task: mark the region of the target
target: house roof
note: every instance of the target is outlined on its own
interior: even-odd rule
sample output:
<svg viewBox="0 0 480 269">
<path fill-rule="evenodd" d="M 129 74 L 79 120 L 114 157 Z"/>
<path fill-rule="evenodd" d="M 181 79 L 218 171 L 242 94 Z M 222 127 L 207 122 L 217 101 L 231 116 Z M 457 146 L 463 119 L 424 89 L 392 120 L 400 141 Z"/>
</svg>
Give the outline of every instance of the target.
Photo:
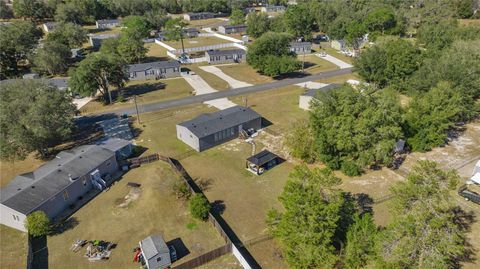
<svg viewBox="0 0 480 269">
<path fill-rule="evenodd" d="M 116 19 L 109 19 L 105 20 L 97 20 L 96 23 L 101 24 L 116 24 L 120 23 L 120 20 Z"/>
<path fill-rule="evenodd" d="M 230 108 L 229 108 L 212 113 L 203 114 L 191 120 L 183 122 L 178 125 L 186 128 L 199 138 L 201 138 L 238 125 L 255 119 L 262 118 L 259 114 L 253 110 L 249 108 L 240 106 L 235 106 Z"/>
<path fill-rule="evenodd" d="M 319 92 L 326 92 L 332 89 L 339 87 L 341 85 L 335 84 L 327 84 L 327 85 L 320 88 L 312 89 L 310 89 L 303 94 L 301 95 L 304 96 L 309 96 L 314 97 Z"/>
<path fill-rule="evenodd" d="M 240 49 L 233 49 L 229 50 L 211 50 L 207 51 L 208 55 L 213 56 L 224 56 L 237 54 L 244 55 L 247 53 L 244 50 Z"/>
<path fill-rule="evenodd" d="M 305 47 L 310 46 L 311 48 L 312 44 L 311 42 L 291 42 L 290 45 L 292 47 Z"/>
<path fill-rule="evenodd" d="M 57 87 L 59 89 L 63 89 L 68 88 L 68 82 L 69 78 L 67 77 L 63 78 L 52 78 L 47 80 L 48 83 L 53 86 Z"/>
<path fill-rule="evenodd" d="M 141 248 L 146 260 L 148 260 L 152 258 L 161 253 L 169 253 L 169 249 L 164 240 L 160 235 L 152 235 L 144 239 L 140 242 Z"/>
<path fill-rule="evenodd" d="M 17 176 L 10 184 L 0 190 L 0 199 L 1 203 L 23 214 L 28 214 L 35 210 L 46 201 L 50 199 L 73 183 L 80 177 L 95 169 L 99 165 L 114 156 L 115 152 L 102 145 L 83 145 L 70 150 L 60 152 L 54 159 L 41 166 L 34 171 Z"/>
<path fill-rule="evenodd" d="M 214 15 L 214 13 L 210 12 L 199 12 L 197 13 L 188 13 L 186 14 L 190 16 L 194 16 L 209 15 Z"/>
<path fill-rule="evenodd" d="M 244 24 L 239 24 L 241 25 L 229 25 L 221 26 L 219 27 L 224 27 L 226 29 L 233 29 L 240 28 L 244 28 L 248 27 Z"/>
<path fill-rule="evenodd" d="M 199 30 L 195 28 L 185 28 L 182 30 L 186 33 L 195 33 L 199 32 Z"/>
<path fill-rule="evenodd" d="M 267 150 L 264 150 L 260 152 L 248 158 L 247 157 L 247 161 L 256 165 L 260 166 L 265 164 L 279 157 Z"/>
<path fill-rule="evenodd" d="M 91 35 L 90 38 L 93 39 L 101 39 L 118 38 L 119 36 L 119 34 L 101 34 L 97 35 Z"/>
<path fill-rule="evenodd" d="M 179 68 L 181 64 L 177 61 L 172 60 L 170 61 L 161 61 L 145 63 L 128 65 L 127 68 L 129 72 L 138 72 L 145 71 L 150 69 L 171 68 Z"/>
<path fill-rule="evenodd" d="M 113 118 L 105 120 L 98 122 L 104 133 L 104 135 L 107 139 L 110 138 L 119 138 L 125 140 L 131 140 L 133 139 L 133 135 L 130 127 L 129 120 L 128 118 L 119 118 L 118 116 Z"/>
</svg>

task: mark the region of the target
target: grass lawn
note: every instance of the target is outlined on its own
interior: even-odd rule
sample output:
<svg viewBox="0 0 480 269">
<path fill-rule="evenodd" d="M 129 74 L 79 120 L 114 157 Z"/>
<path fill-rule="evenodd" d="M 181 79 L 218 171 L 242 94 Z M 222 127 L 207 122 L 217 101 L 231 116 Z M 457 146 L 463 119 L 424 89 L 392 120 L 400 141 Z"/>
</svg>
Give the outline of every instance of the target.
<svg viewBox="0 0 480 269">
<path fill-rule="evenodd" d="M 133 257 L 132 248 L 138 246 L 138 242 L 149 235 L 160 234 L 168 241 L 180 239 L 188 250 L 187 254 L 174 264 L 180 264 L 200 254 L 220 246 L 225 243 L 210 223 L 193 219 L 188 212 L 187 203 L 177 199 L 171 190 L 173 182 L 180 180 L 167 164 L 159 161 L 130 171 L 107 191 L 99 195 L 78 211 L 72 217 L 78 224 L 58 235 L 50 236 L 48 240 L 49 264 L 51 268 L 114 268 L 137 268 L 139 265 L 132 263 Z M 88 261 L 83 255 L 87 249 L 83 248 L 75 254 L 69 250 L 70 245 L 78 238 L 89 240 L 106 240 L 116 243 L 117 247 L 113 250 L 109 260 L 93 263 Z M 125 184 L 132 181 L 141 184 L 138 198 L 134 198 L 122 208 L 118 206 L 125 201 L 125 197 L 132 189 Z M 177 253 L 182 256 L 181 250 L 177 247 Z"/>
<path fill-rule="evenodd" d="M 188 25 L 189 24 L 187 27 L 194 27 L 200 29 L 202 28 L 215 26 L 222 21 L 223 20 L 221 20 L 217 18 L 214 18 L 210 19 L 198 20 L 188 21 Z"/>
<path fill-rule="evenodd" d="M 353 62 L 353 58 L 347 56 L 332 48 L 326 48 L 323 50 L 332 56 L 341 60 L 348 63 L 352 64 Z"/>
<path fill-rule="evenodd" d="M 480 19 L 458 19 L 460 25 L 463 26 L 476 26 L 480 25 Z"/>
<path fill-rule="evenodd" d="M 343 84 L 344 83 L 349 79 L 360 80 L 359 75 L 358 77 L 357 73 L 349 73 L 351 74 L 346 74 L 329 78 L 319 79 L 321 80 L 315 80 L 315 82 L 324 83 L 326 84 L 331 83 Z"/>
<path fill-rule="evenodd" d="M 212 45 L 226 43 L 231 43 L 231 41 L 226 40 L 215 37 L 198 37 L 194 38 L 190 38 L 184 39 L 184 47 L 186 48 L 199 47 Z M 173 41 L 163 41 L 163 42 L 172 47 L 176 49 L 180 49 L 182 48 L 180 39 L 179 41 L 175 41 L 171 40 Z"/>
<path fill-rule="evenodd" d="M 260 84 L 270 82 L 274 80 L 267 76 L 261 75 L 250 66 L 246 63 L 239 63 L 241 64 L 218 65 L 217 67 L 223 71 L 226 74 L 238 80 L 246 82 L 252 84 Z"/>
<path fill-rule="evenodd" d="M 27 247 L 27 234 L 6 226 L 4 225 L 0 225 L 0 268 L 26 268 Z"/>
<path fill-rule="evenodd" d="M 133 95 L 137 94 L 137 102 L 140 113 L 142 110 L 142 105 L 145 104 L 190 96 L 193 90 L 189 84 L 182 78 L 174 78 L 170 79 L 137 81 L 130 81 L 123 90 L 124 92 L 125 102 L 116 102 L 110 105 L 104 105 L 100 99 L 96 100 L 90 102 L 81 109 L 82 114 L 96 113 L 124 107 L 134 107 Z M 116 90 L 112 90 L 112 95 L 116 96 Z"/>
<path fill-rule="evenodd" d="M 338 69 L 338 67 L 334 64 L 328 61 L 322 59 L 314 55 L 306 55 L 305 57 L 301 55 L 297 57 L 299 61 L 305 61 L 305 72 L 309 74 L 316 74 L 322 72 Z"/>
<path fill-rule="evenodd" d="M 194 64 L 196 65 L 186 65 L 185 67 L 193 71 L 202 78 L 213 88 L 220 91 L 230 89 L 230 87 L 228 83 L 214 74 L 207 72 L 199 68 L 200 65 Z"/>
<path fill-rule="evenodd" d="M 143 46 L 148 49 L 147 54 L 146 53 L 147 58 L 146 62 L 157 61 L 167 60 L 171 60 L 171 58 L 167 56 L 167 50 L 159 45 L 155 43 L 147 43 Z"/>
</svg>

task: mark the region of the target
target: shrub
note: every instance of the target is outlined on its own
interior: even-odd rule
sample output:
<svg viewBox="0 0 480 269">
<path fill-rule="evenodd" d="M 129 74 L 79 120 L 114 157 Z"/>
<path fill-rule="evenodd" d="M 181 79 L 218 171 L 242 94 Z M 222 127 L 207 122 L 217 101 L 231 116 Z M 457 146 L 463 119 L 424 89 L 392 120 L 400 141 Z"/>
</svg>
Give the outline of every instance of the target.
<svg viewBox="0 0 480 269">
<path fill-rule="evenodd" d="M 211 207 L 206 197 L 202 194 L 195 194 L 191 199 L 189 205 L 189 210 L 193 217 L 198 219 L 205 220 L 208 218 L 208 213 Z"/>
<path fill-rule="evenodd" d="M 35 237 L 38 237 L 43 236 L 48 234 L 50 230 L 50 221 L 47 215 L 42 211 L 35 211 L 27 216 L 25 224 L 25 228 L 28 230 L 29 234 Z"/>
<path fill-rule="evenodd" d="M 350 176 L 359 176 L 362 172 L 362 170 L 354 161 L 348 160 L 344 161 L 343 161 L 341 165 L 341 170 L 345 175 Z"/>
<path fill-rule="evenodd" d="M 186 200 L 190 199 L 191 195 L 191 192 L 186 183 L 182 181 L 177 181 L 173 184 L 172 188 L 174 193 L 177 197 L 177 199 L 180 198 Z"/>
</svg>

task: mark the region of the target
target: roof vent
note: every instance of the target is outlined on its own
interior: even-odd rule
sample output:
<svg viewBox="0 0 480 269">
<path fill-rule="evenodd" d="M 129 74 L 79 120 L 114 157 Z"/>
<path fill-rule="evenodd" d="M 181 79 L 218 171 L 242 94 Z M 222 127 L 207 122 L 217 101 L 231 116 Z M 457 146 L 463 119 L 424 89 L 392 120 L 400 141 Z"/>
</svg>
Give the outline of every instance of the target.
<svg viewBox="0 0 480 269">
<path fill-rule="evenodd" d="M 32 185 L 31 188 L 34 189 L 36 187 Z"/>
<path fill-rule="evenodd" d="M 19 188 L 18 187 L 17 191 L 21 191 L 23 189 Z"/>
<path fill-rule="evenodd" d="M 57 172 L 61 172 L 63 170 L 59 169 L 58 168 Z"/>
</svg>

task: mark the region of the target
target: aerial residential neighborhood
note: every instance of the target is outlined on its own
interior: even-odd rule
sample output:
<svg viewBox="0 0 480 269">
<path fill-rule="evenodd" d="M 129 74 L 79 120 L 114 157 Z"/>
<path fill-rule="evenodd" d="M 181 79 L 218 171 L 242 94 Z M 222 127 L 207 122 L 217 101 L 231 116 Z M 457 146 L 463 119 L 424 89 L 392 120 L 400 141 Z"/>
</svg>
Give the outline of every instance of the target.
<svg viewBox="0 0 480 269">
<path fill-rule="evenodd" d="M 121 268 L 172 269 L 395 268 L 480 268 L 480 0 L 234 0 L 57 0 L 0 0 L 0 268 Z"/>
</svg>

